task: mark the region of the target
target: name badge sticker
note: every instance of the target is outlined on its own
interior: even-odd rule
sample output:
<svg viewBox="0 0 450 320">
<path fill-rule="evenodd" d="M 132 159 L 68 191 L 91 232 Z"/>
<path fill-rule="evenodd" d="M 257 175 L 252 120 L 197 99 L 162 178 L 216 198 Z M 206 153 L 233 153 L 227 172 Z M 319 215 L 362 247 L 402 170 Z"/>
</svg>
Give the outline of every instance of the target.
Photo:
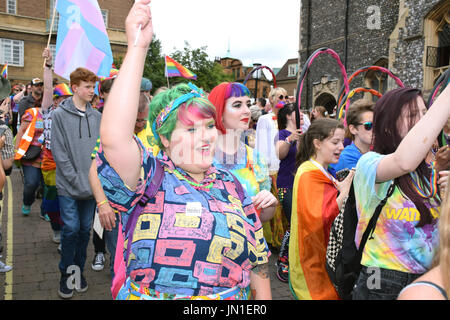
<svg viewBox="0 0 450 320">
<path fill-rule="evenodd" d="M 202 204 L 199 202 L 189 202 L 187 203 L 186 204 L 186 215 L 189 216 L 193 216 L 200 217 L 202 213 Z"/>
</svg>

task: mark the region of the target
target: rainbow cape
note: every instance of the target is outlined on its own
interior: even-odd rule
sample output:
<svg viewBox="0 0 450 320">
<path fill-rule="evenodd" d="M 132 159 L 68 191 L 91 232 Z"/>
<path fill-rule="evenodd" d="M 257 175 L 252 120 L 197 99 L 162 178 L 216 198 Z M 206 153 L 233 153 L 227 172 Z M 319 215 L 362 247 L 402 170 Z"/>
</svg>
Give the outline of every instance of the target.
<svg viewBox="0 0 450 320">
<path fill-rule="evenodd" d="M 8 77 L 8 64 L 6 63 L 3 67 L 0 73 L 2 78 L 3 76 L 6 80 Z"/>
<path fill-rule="evenodd" d="M 168 56 L 165 56 L 165 76 L 168 77 L 182 77 L 187 79 L 196 80 L 197 80 L 197 76 L 189 70 Z"/>
<path fill-rule="evenodd" d="M 332 222 L 339 212 L 336 200 L 338 192 L 330 179 L 311 162 L 307 160 L 299 167 L 295 177 L 293 189 L 293 201 L 289 250 L 289 282 L 291 290 L 295 297 L 300 300 L 334 300 L 339 298 L 330 280 L 325 267 L 326 259 L 326 249 Z"/>
</svg>

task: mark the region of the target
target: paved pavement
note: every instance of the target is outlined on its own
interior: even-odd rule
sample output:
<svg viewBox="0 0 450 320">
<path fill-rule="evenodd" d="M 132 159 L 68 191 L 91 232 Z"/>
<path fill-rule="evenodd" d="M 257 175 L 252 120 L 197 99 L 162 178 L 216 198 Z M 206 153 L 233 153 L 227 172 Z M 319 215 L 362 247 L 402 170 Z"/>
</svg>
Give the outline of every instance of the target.
<svg viewBox="0 0 450 320">
<path fill-rule="evenodd" d="M 1 205 L 0 221 L 3 238 L 2 242 L 3 250 L 1 261 L 13 266 L 12 272 L 0 273 L 0 300 L 60 300 L 57 292 L 59 284 L 60 273 L 58 268 L 59 256 L 56 244 L 52 242 L 52 231 L 49 223 L 39 218 L 40 199 L 33 204 L 30 215 L 26 217 L 21 214 L 22 184 L 20 170 L 14 170 L 8 179 L 3 192 L 3 201 Z M 89 287 L 88 291 L 84 293 L 74 293 L 72 300 L 111 300 L 110 290 L 109 257 L 108 255 L 104 271 L 97 272 L 92 270 L 91 265 L 94 255 L 92 236 L 88 248 L 85 274 Z M 275 275 L 275 263 L 277 254 L 273 253 L 270 259 L 270 271 L 273 300 L 293 300 L 288 284 L 280 282 Z"/>
</svg>

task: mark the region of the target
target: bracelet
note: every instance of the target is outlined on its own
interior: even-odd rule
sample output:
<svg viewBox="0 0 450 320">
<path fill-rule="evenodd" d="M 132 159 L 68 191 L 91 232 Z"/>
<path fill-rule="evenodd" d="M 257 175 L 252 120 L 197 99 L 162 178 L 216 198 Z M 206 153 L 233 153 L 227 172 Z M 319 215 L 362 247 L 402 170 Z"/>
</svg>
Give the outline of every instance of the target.
<svg viewBox="0 0 450 320">
<path fill-rule="evenodd" d="M 104 200 L 102 201 L 97 203 L 97 207 L 99 207 L 105 204 L 109 203 L 109 201 L 108 200 Z"/>
<path fill-rule="evenodd" d="M 47 64 L 46 62 L 45 66 L 48 68 L 52 68 L 52 64 Z"/>
</svg>

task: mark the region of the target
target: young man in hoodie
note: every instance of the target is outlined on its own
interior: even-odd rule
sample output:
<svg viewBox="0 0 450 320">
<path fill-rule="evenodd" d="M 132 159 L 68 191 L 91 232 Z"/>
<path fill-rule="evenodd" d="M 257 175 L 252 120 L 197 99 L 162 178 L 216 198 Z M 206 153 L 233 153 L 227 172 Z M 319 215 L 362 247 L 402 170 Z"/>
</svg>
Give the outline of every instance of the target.
<svg viewBox="0 0 450 320">
<path fill-rule="evenodd" d="M 101 114 L 88 103 L 93 99 L 97 75 L 84 68 L 78 68 L 70 74 L 70 85 L 74 95 L 62 102 L 59 107 L 53 111 L 52 119 L 51 138 L 52 151 L 56 165 L 56 184 L 60 208 L 61 218 L 64 224 L 61 231 L 61 259 L 59 265 L 61 276 L 59 294 L 61 298 L 72 298 L 74 287 L 77 292 L 85 292 L 88 286 L 83 274 L 93 217 L 96 204 L 89 182 L 88 176 L 91 163 L 90 156 L 95 146 L 99 133 Z"/>
</svg>

